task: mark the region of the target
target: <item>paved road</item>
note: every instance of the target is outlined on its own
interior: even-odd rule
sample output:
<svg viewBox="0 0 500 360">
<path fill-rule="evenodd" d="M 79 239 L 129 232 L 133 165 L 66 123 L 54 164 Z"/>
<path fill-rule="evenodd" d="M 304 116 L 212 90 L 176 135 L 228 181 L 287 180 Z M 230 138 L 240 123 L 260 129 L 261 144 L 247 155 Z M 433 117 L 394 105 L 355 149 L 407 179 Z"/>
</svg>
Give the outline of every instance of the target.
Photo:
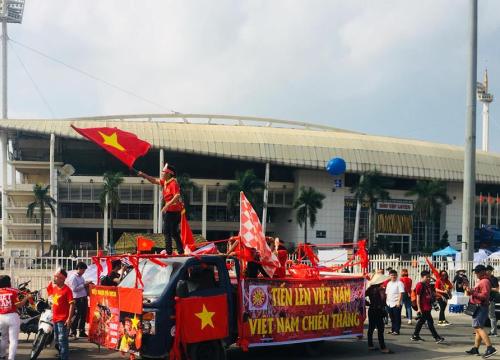
<svg viewBox="0 0 500 360">
<path fill-rule="evenodd" d="M 445 328 L 437 328 L 439 333 L 446 338 L 446 342 L 437 346 L 433 341 L 428 330 L 424 327 L 421 334 L 427 341 L 423 343 L 413 343 L 409 339 L 414 327 L 403 323 L 401 335 L 397 336 L 386 335 L 386 340 L 390 348 L 397 353 L 391 357 L 406 360 L 437 359 L 441 360 L 448 359 L 472 359 L 468 356 L 465 356 L 464 351 L 470 349 L 472 342 L 472 329 L 470 325 L 470 318 L 464 315 L 451 314 L 448 319 L 454 324 Z M 355 359 L 387 359 L 389 355 L 384 355 L 377 352 L 368 352 L 366 340 L 343 340 L 334 342 L 329 342 L 324 345 L 322 356 L 315 358 L 323 360 L 332 359 L 338 360 Z M 267 360 L 287 360 L 306 359 L 302 348 L 297 346 L 289 346 L 252 350 L 246 354 L 237 349 L 229 349 L 228 354 L 228 360 L 248 360 L 252 359 Z M 83 340 L 77 340 L 70 343 L 71 350 L 70 359 L 75 360 L 108 359 L 124 359 L 119 353 L 106 351 L 99 352 L 96 346 Z M 21 340 L 17 360 L 27 360 L 31 344 Z M 55 359 L 56 353 L 52 347 L 43 351 L 38 359 Z M 499 350 L 499 354 L 491 357 L 500 359 L 500 337 L 491 339 Z M 481 352 L 485 350 L 483 345 Z"/>
</svg>

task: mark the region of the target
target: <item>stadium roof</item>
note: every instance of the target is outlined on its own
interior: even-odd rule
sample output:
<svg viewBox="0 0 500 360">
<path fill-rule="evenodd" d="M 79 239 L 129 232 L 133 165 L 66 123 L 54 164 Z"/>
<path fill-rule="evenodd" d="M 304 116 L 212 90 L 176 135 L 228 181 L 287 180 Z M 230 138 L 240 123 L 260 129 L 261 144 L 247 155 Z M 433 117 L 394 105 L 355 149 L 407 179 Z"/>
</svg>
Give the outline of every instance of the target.
<svg viewBox="0 0 500 360">
<path fill-rule="evenodd" d="M 43 120 L 9 119 L 0 121 L 0 128 L 12 132 L 17 131 L 48 135 L 52 133 L 60 137 L 81 139 L 80 135 L 70 128 L 71 124 L 80 127 L 115 127 L 134 133 L 139 137 L 151 143 L 154 147 L 174 151 L 277 164 L 300 168 L 323 169 L 331 157 L 341 157 L 347 162 L 347 172 L 360 172 L 376 168 L 385 175 L 399 177 L 456 181 L 463 181 L 463 147 L 413 140 L 369 135 L 318 125 L 270 119 L 214 115 L 173 114 L 171 115 L 143 115 L 98 117 L 56 120 Z M 477 181 L 484 183 L 500 183 L 500 155 L 478 151 L 476 167 L 477 173 Z"/>
</svg>

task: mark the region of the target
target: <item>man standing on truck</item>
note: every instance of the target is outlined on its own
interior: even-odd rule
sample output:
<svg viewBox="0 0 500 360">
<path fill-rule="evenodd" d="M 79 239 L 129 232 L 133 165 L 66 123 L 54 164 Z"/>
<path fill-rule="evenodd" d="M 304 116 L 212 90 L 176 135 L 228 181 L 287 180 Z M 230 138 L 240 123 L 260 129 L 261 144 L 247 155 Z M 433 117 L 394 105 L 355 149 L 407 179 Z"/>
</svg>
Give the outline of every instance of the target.
<svg viewBox="0 0 500 360">
<path fill-rule="evenodd" d="M 434 326 L 434 323 L 431 312 L 433 307 L 432 305 L 435 300 L 435 296 L 430 284 L 430 272 L 424 269 L 421 273 L 421 281 L 416 286 L 415 290 L 416 294 L 417 312 L 417 316 L 418 320 L 415 328 L 414 333 L 410 339 L 413 341 L 424 341 L 420 336 L 420 332 L 425 322 L 427 322 L 427 325 L 437 344 L 442 343 L 445 339 L 438 334 Z"/>
<path fill-rule="evenodd" d="M 161 178 L 156 178 L 139 171 L 138 175 L 153 184 L 161 186 L 163 190 L 162 190 L 164 202 L 161 212 L 163 219 L 163 232 L 165 239 L 165 248 L 167 255 L 172 255 L 173 251 L 172 246 L 172 237 L 175 241 L 178 254 L 184 254 L 183 244 L 182 244 L 179 227 L 181 219 L 181 212 L 184 207 L 181 197 L 180 188 L 176 178 L 176 172 L 175 167 L 166 163 L 161 173 Z"/>
</svg>

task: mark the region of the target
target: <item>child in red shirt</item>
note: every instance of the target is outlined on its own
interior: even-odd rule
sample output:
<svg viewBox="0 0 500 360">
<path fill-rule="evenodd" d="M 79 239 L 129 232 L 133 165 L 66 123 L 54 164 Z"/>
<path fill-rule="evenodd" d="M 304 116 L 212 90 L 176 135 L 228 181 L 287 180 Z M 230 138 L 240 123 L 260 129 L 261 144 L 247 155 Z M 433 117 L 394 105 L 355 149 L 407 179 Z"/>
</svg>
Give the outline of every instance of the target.
<svg viewBox="0 0 500 360">
<path fill-rule="evenodd" d="M 68 360 L 69 345 L 68 344 L 68 335 L 74 311 L 74 301 L 71 289 L 65 284 L 67 273 L 64 269 L 59 269 L 54 275 L 53 282 L 48 284 L 47 291 L 52 300 L 53 321 L 54 325 L 55 337 L 56 342 L 59 346 L 59 356 L 61 360 Z"/>
</svg>

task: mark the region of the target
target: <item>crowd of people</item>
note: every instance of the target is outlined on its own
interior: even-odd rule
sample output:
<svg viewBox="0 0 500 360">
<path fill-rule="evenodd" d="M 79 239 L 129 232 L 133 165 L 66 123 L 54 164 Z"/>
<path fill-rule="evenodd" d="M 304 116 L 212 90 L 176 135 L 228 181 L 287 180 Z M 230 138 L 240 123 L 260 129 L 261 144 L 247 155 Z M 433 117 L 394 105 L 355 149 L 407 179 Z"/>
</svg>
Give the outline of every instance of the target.
<svg viewBox="0 0 500 360">
<path fill-rule="evenodd" d="M 410 340 L 416 342 L 425 340 L 419 335 L 425 323 L 435 342 L 439 344 L 445 341 L 444 337 L 440 336 L 435 327 L 432 313 L 433 309 L 439 311 L 438 326 L 444 327 L 452 324 L 446 319 L 446 310 L 454 285 L 456 291 L 470 297 L 466 312 L 472 316 L 472 326 L 475 334 L 473 348 L 464 352 L 469 355 L 480 355 L 479 349 L 482 343 L 487 347 L 482 358 L 488 358 L 494 355 L 497 351 L 492 345 L 490 336 L 497 336 L 497 322 L 495 314 L 495 301 L 499 292 L 498 280 L 493 274 L 494 268 L 490 266 L 478 265 L 473 269 L 477 278 L 476 287 L 471 288 L 464 270 L 458 271 L 453 283 L 449 280 L 448 273 L 444 270 L 440 271 L 436 279 L 432 279 L 430 271 L 426 270 L 422 271 L 420 280 L 412 290 L 412 280 L 408 276 L 408 269 L 402 269 L 400 278 L 396 270 L 388 268 L 388 277 L 382 269 L 373 274 L 367 284 L 366 292 L 368 312 L 368 328 L 367 337 L 369 350 L 379 350 L 383 353 L 394 353 L 387 347 L 384 336 L 385 327 L 390 317 L 391 329 L 386 333 L 395 336 L 400 335 L 402 312 L 403 305 L 406 309 L 406 317 L 410 326 L 412 323 L 412 310 L 416 310 L 416 324 Z M 376 329 L 380 348 L 374 347 L 373 336 Z M 491 324 L 489 333 L 484 329 L 489 317 Z"/>
</svg>

